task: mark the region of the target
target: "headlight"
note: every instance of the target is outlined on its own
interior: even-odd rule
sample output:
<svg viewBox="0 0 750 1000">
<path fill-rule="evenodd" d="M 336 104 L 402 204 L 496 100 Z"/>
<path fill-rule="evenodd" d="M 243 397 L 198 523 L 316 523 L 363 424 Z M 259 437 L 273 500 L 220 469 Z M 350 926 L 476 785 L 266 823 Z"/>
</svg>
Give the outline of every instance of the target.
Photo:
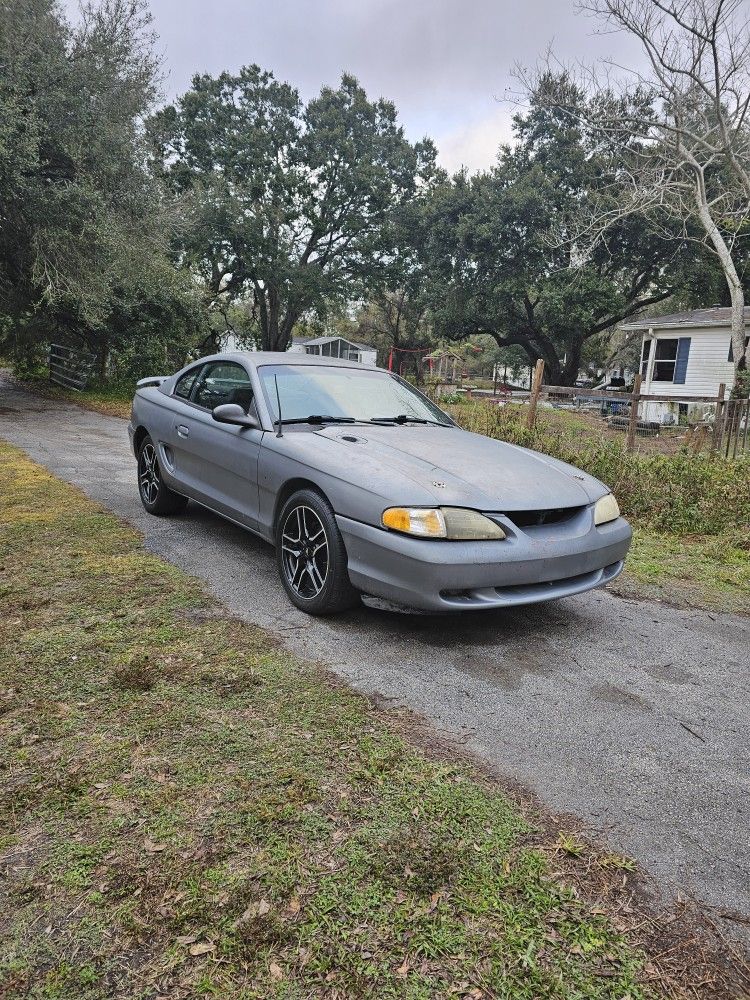
<svg viewBox="0 0 750 1000">
<path fill-rule="evenodd" d="M 612 521 L 620 517 L 620 511 L 619 506 L 613 494 L 610 493 L 600 498 L 596 503 L 594 513 L 595 525 L 601 525 Z"/>
<path fill-rule="evenodd" d="M 506 535 L 501 527 L 483 515 L 473 510 L 457 508 L 407 508 L 393 507 L 385 510 L 382 516 L 383 526 L 392 530 L 420 537 L 460 540 L 504 539 Z"/>
</svg>

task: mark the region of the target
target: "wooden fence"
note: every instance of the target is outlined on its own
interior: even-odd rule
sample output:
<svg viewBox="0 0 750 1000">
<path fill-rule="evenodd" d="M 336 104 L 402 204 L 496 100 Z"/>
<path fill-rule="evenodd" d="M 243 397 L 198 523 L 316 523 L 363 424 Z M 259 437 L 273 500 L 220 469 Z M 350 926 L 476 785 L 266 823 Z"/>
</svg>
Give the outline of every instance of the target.
<svg viewBox="0 0 750 1000">
<path fill-rule="evenodd" d="M 739 455 L 750 454 L 750 399 L 731 399 L 722 403 L 720 407 L 720 413 L 716 421 L 719 426 L 716 433 L 717 443 L 717 449 L 727 458 L 735 458 Z"/>
<path fill-rule="evenodd" d="M 543 384 L 544 362 L 540 359 L 536 364 L 529 391 L 506 391 L 489 397 L 499 403 L 514 401 L 528 403 L 526 423 L 532 429 L 538 421 L 539 402 L 543 400 L 555 407 L 575 409 L 598 403 L 602 412 L 607 411 L 608 426 L 621 430 L 626 434 L 626 446 L 629 453 L 635 450 L 637 437 L 651 436 L 679 429 L 676 425 L 665 425 L 641 416 L 646 403 L 669 403 L 690 405 L 705 404 L 712 409 L 711 419 L 693 421 L 691 450 L 697 452 L 706 447 L 711 453 L 733 458 L 750 453 L 750 399 L 729 400 L 725 398 L 726 386 L 721 384 L 717 396 L 676 396 L 669 394 L 641 393 L 641 375 L 636 375 L 632 392 L 615 388 L 600 390 Z M 468 395 L 473 395 L 472 390 L 466 390 Z"/>
<path fill-rule="evenodd" d="M 80 391 L 84 390 L 97 369 L 97 358 L 94 354 L 88 353 L 65 345 L 51 344 L 49 355 L 49 362 L 50 380 L 65 387 Z"/>
</svg>

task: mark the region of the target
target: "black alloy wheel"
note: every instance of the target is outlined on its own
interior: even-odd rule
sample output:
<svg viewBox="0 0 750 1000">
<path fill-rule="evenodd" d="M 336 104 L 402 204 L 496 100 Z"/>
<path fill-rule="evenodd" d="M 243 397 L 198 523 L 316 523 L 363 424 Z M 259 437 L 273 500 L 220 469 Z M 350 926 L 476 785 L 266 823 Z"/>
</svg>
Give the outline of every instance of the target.
<svg viewBox="0 0 750 1000">
<path fill-rule="evenodd" d="M 301 610 L 314 615 L 334 614 L 359 604 L 359 595 L 352 586 L 348 575 L 346 550 L 332 509 L 325 497 L 311 489 L 303 489 L 291 496 L 284 505 L 277 520 L 277 565 L 282 582 L 291 601 Z"/>
<path fill-rule="evenodd" d="M 180 512 L 185 509 L 188 502 L 186 498 L 169 489 L 163 482 L 156 447 L 150 436 L 146 435 L 141 443 L 138 455 L 138 485 L 142 504 L 148 513 L 156 515 L 166 515 Z"/>
</svg>

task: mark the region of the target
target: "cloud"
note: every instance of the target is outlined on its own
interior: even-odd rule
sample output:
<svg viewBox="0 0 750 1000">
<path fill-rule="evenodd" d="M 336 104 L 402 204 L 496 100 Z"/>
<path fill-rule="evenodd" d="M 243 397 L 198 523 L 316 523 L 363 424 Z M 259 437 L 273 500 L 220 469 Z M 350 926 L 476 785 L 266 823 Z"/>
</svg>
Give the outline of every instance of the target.
<svg viewBox="0 0 750 1000">
<path fill-rule="evenodd" d="M 466 167 L 470 173 L 487 169 L 495 163 L 500 145 L 512 142 L 511 120 L 514 109 L 506 105 L 499 104 L 486 116 L 462 125 L 436 138 L 439 154 L 438 159 L 440 164 L 451 173 L 458 171 L 462 167 Z"/>
<path fill-rule="evenodd" d="M 410 140 L 429 135 L 436 140 L 443 164 L 450 169 L 487 167 L 494 161 L 499 143 L 509 140 L 512 108 L 494 100 L 517 86 L 511 73 L 516 62 L 532 66 L 550 43 L 561 61 L 591 60 L 604 55 L 614 56 L 624 65 L 637 66 L 642 59 L 634 42 L 620 35 L 600 33 L 596 21 L 579 13 L 573 0 L 271 0 L 223 0 L 220 5 L 201 0 L 149 0 L 161 51 L 165 56 L 167 97 L 173 98 L 189 87 L 193 72 L 218 73 L 255 62 L 299 89 L 305 101 L 317 94 L 323 84 L 336 85 L 343 70 L 356 75 L 370 96 L 393 99 Z M 77 9 L 80 0 L 59 0 L 69 15 Z"/>
</svg>

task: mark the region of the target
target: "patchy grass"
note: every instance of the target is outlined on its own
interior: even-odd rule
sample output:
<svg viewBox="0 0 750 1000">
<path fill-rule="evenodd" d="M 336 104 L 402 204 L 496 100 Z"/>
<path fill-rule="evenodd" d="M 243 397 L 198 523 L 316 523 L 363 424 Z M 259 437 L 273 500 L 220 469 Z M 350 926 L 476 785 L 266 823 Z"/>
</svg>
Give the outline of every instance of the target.
<svg viewBox="0 0 750 1000">
<path fill-rule="evenodd" d="M 111 384 L 103 383 L 94 385 L 83 391 L 77 391 L 51 382 L 43 370 L 33 373 L 27 373 L 18 377 L 25 387 L 46 398 L 68 401 L 87 409 L 107 415 L 129 419 L 132 399 L 136 385 L 117 383 Z M 0 359 L 0 368 L 12 366 Z"/>
<path fill-rule="evenodd" d="M 693 936 L 664 940 L 659 920 L 637 912 L 631 861 L 596 852 L 581 839 L 528 812 L 470 766 L 421 751 L 385 722 L 372 705 L 281 650 L 272 636 L 207 609 L 201 585 L 144 551 L 136 533 L 6 445 L 0 447 L 0 871 L 0 995 L 9 998 L 199 997 L 254 998 L 411 998 L 631 998 L 731 995 L 723 972 L 705 963 Z M 628 928 L 648 928 L 649 958 Z"/>
<path fill-rule="evenodd" d="M 678 537 L 659 533 L 636 527 L 625 573 L 608 587 L 623 596 L 658 600 L 678 606 L 704 608 L 709 610 L 750 615 L 750 551 L 734 546 L 732 535 Z"/>
<path fill-rule="evenodd" d="M 30 384 L 34 390 L 40 392 L 49 398 L 65 400 L 102 414 L 128 419 L 130 415 L 133 392 L 118 386 L 109 387 L 105 386 L 90 388 L 80 392 L 62 387 L 46 381 L 35 381 Z"/>
</svg>

